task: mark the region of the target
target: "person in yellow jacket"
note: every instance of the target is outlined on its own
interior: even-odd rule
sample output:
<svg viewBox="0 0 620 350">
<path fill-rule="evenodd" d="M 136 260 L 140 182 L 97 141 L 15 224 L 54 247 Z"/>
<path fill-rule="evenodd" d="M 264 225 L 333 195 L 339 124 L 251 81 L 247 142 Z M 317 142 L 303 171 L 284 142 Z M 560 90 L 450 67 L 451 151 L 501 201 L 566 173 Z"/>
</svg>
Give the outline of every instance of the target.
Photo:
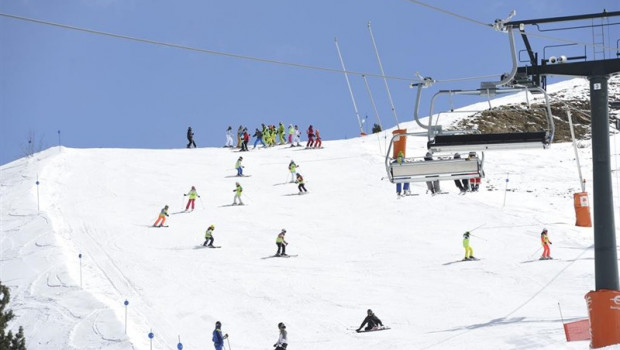
<svg viewBox="0 0 620 350">
<path fill-rule="evenodd" d="M 164 205 L 166 206 L 161 210 L 158 218 L 154 224 L 153 226 L 156 227 L 163 227 L 165 223 L 166 219 L 169 215 L 168 214 L 168 210 L 169 206 L 168 205 Z"/>
<path fill-rule="evenodd" d="M 285 253 L 286 247 L 289 244 L 285 241 L 284 237 L 285 238 L 286 231 L 287 230 L 283 229 L 282 230 L 278 235 L 276 241 L 276 245 L 278 246 L 278 250 L 275 256 L 286 256 L 287 254 Z"/>
<path fill-rule="evenodd" d="M 195 199 L 198 197 L 200 197 L 197 193 L 196 189 L 193 185 L 190 190 L 187 194 L 184 194 L 184 196 L 188 196 L 189 198 L 186 207 L 185 211 L 189 210 L 190 206 L 192 211 L 195 209 Z"/>
<path fill-rule="evenodd" d="M 462 260 L 473 260 L 477 259 L 473 256 L 473 249 L 470 245 L 470 232 L 468 231 L 464 233 L 463 238 L 463 246 L 465 250 L 465 258 Z"/>
<path fill-rule="evenodd" d="M 305 182 L 301 174 L 297 173 L 296 177 L 296 182 L 298 185 L 299 194 L 306 193 L 307 191 L 307 189 L 305 187 Z"/>
<path fill-rule="evenodd" d="M 292 183 L 296 181 L 297 172 L 296 171 L 298 166 L 292 159 L 289 164 L 288 168 L 291 174 L 291 179 L 290 183 Z"/>
<path fill-rule="evenodd" d="M 550 245 L 553 243 L 549 240 L 548 236 L 548 232 L 546 228 L 541 232 L 541 243 L 543 247 L 543 253 L 540 259 L 541 260 L 545 260 L 552 259 L 550 256 Z"/>
<path fill-rule="evenodd" d="M 203 244 L 203 246 L 214 247 L 213 245 L 214 239 L 213 237 L 214 225 L 210 225 L 206 231 L 205 234 L 205 241 Z"/>
<path fill-rule="evenodd" d="M 237 204 L 241 205 L 245 205 L 244 204 L 241 199 L 241 195 L 243 190 L 241 185 L 237 182 L 236 181 L 236 186 L 235 190 L 232 191 L 236 193 L 235 194 L 233 205 L 237 205 Z M 237 203 L 237 198 L 239 201 L 239 203 Z"/>
</svg>

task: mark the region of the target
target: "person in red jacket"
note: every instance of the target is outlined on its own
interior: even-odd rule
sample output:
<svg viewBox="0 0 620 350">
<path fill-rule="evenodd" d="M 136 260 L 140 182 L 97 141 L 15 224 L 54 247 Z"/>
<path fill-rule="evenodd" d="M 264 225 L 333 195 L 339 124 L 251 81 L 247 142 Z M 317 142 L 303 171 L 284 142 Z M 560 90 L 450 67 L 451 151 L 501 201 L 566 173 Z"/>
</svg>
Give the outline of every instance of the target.
<svg viewBox="0 0 620 350">
<path fill-rule="evenodd" d="M 312 125 L 310 125 L 307 131 L 308 141 L 306 147 L 307 148 L 309 148 L 313 146 L 314 142 L 314 131 Z"/>
</svg>

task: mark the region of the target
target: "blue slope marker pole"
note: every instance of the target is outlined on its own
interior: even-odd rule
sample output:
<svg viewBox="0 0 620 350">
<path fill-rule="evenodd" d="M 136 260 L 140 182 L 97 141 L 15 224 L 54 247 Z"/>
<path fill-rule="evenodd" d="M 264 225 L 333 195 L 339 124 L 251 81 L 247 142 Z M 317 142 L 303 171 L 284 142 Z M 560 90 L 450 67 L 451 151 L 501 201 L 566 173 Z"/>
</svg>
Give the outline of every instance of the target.
<svg viewBox="0 0 620 350">
<path fill-rule="evenodd" d="M 180 340 L 180 334 L 178 337 L 179 343 L 178 341 L 177 348 L 178 350 L 182 350 L 183 348 L 183 346 Z"/>
<path fill-rule="evenodd" d="M 81 261 L 82 257 L 82 254 L 81 253 L 77 256 L 79 257 L 80 271 L 80 288 L 82 288 L 82 259 Z"/>
<path fill-rule="evenodd" d="M 37 178 L 36 182 L 37 188 L 37 211 L 38 215 L 40 213 L 39 190 L 39 185 L 40 183 L 38 179 L 38 175 L 37 173 Z"/>
<path fill-rule="evenodd" d="M 154 335 L 152 331 L 152 330 L 148 333 L 148 337 L 150 341 L 150 350 L 152 350 L 152 342 Z"/>
<path fill-rule="evenodd" d="M 128 300 L 126 300 L 124 301 L 125 309 L 125 334 L 127 334 L 127 307 L 129 303 Z"/>
<path fill-rule="evenodd" d="M 506 183 L 504 196 L 503 207 L 505 206 L 507 190 L 507 188 L 509 180 L 508 175 L 509 177 L 509 173 L 507 173 L 507 176 L 505 181 Z"/>
<path fill-rule="evenodd" d="M 62 131 L 58 130 L 58 140 L 59 152 L 61 149 L 61 132 Z"/>
</svg>

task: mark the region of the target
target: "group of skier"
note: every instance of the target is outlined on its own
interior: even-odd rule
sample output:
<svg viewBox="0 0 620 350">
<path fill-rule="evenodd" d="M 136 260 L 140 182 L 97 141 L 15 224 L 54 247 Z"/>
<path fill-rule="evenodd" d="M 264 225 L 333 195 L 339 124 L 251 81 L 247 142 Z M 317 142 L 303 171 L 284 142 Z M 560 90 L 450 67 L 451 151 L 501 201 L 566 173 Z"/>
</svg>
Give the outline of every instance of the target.
<svg viewBox="0 0 620 350">
<path fill-rule="evenodd" d="M 547 260 L 554 259 L 550 255 L 550 246 L 552 243 L 549 239 L 548 235 L 548 231 L 545 227 L 541 232 L 540 237 L 541 243 L 543 250 L 542 256 L 538 260 Z M 473 249 L 470 244 L 470 237 L 471 233 L 467 230 L 463 235 L 463 239 L 462 243 L 465 250 L 465 254 L 464 261 L 475 260 L 479 260 L 473 256 Z"/>
</svg>

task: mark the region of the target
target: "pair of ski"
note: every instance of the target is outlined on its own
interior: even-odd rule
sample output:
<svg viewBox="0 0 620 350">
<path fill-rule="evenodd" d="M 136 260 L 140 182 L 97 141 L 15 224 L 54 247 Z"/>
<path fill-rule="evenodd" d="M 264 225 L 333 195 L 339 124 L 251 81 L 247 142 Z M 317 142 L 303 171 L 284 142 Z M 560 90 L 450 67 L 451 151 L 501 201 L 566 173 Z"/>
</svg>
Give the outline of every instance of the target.
<svg viewBox="0 0 620 350">
<path fill-rule="evenodd" d="M 468 259 L 463 259 L 450 262 L 445 263 L 442 265 L 449 265 L 462 262 L 477 261 L 481 260 L 478 258 L 470 258 Z"/>
<path fill-rule="evenodd" d="M 194 249 L 210 248 L 214 249 L 217 248 L 221 248 L 221 246 L 213 246 L 197 245 Z"/>
<path fill-rule="evenodd" d="M 388 327 L 384 326 L 385 327 L 379 327 L 368 330 L 354 330 L 358 333 L 365 333 L 379 331 L 388 330 L 392 328 Z"/>
<path fill-rule="evenodd" d="M 291 258 L 299 256 L 297 254 L 291 255 L 279 255 L 275 254 L 277 255 L 266 256 L 268 257 L 264 257 L 261 259 L 278 258 Z"/>
</svg>

